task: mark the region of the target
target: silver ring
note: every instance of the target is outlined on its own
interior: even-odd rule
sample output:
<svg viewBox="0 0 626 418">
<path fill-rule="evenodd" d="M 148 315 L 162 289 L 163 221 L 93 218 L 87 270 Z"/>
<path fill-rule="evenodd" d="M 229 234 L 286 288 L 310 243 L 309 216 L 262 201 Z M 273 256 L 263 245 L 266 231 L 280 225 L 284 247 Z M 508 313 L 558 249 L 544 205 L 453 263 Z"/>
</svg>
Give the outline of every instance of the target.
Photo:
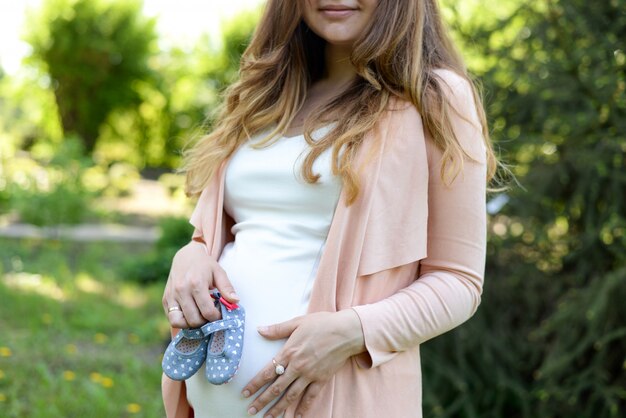
<svg viewBox="0 0 626 418">
<path fill-rule="evenodd" d="M 285 366 L 284 366 L 280 364 L 274 359 L 272 359 L 272 361 L 275 367 L 275 374 L 279 376 L 285 373 Z"/>
<path fill-rule="evenodd" d="M 173 306 L 168 309 L 168 313 L 170 313 L 174 311 L 181 311 L 182 313 L 182 310 L 180 306 Z"/>
</svg>

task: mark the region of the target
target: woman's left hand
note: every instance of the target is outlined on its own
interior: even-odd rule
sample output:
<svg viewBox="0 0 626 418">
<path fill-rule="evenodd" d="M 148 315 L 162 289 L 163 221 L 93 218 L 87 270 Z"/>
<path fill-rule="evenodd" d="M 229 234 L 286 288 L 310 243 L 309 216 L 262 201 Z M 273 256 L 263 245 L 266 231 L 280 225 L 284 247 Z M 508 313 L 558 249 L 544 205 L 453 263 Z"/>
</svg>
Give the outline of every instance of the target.
<svg viewBox="0 0 626 418">
<path fill-rule="evenodd" d="M 276 365 L 270 362 L 246 385 L 242 393 L 245 397 L 253 395 L 265 385 L 270 383 L 250 405 L 248 413 L 254 415 L 275 399 L 281 397 L 266 414 L 265 418 L 276 418 L 282 415 L 289 405 L 300 399 L 295 416 L 304 415 L 324 385 L 343 365 L 349 357 L 365 351 L 363 335 L 360 320 L 354 310 L 348 309 L 336 313 L 320 312 L 298 317 L 286 322 L 259 328 L 259 333 L 266 338 L 274 340 L 288 338 L 287 342 L 275 358 L 276 363 L 285 367 L 285 373 L 279 376 L 275 373 Z"/>
</svg>

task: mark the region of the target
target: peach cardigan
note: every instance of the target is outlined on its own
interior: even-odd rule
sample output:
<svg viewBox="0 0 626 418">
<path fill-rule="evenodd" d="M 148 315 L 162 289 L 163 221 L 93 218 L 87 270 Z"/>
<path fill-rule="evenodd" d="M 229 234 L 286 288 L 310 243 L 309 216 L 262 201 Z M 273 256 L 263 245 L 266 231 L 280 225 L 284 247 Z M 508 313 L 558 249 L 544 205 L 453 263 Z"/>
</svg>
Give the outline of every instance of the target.
<svg viewBox="0 0 626 418">
<path fill-rule="evenodd" d="M 367 134 L 357 156 L 361 186 L 359 197 L 351 206 L 346 206 L 343 191 L 335 211 L 319 266 L 308 312 L 354 309 L 361 320 L 367 352 L 350 359 L 324 388 L 308 416 L 315 418 L 421 417 L 422 394 L 419 345 L 459 325 L 472 316 L 481 301 L 486 245 L 485 181 L 486 177 L 485 148 L 470 88 L 466 81 L 450 71 L 440 70 L 439 74 L 449 87 L 449 99 L 458 113 L 451 112 L 453 127 L 462 146 L 475 161 L 465 159 L 462 171 L 451 186 L 444 185 L 440 177 L 442 154 L 425 132 L 419 112 L 408 102 L 397 99 L 372 131 Z M 223 210 L 224 173 L 225 161 L 209 186 L 202 192 L 190 221 L 195 226 L 194 239 L 204 242 L 210 255 L 217 260 L 225 243 L 233 239 L 230 231 L 233 221 Z M 163 376 L 162 387 L 165 408 L 168 418 L 188 418 L 194 415 L 186 400 L 184 383 L 173 381 Z M 295 405 L 286 410 L 285 417 L 293 418 Z"/>
</svg>

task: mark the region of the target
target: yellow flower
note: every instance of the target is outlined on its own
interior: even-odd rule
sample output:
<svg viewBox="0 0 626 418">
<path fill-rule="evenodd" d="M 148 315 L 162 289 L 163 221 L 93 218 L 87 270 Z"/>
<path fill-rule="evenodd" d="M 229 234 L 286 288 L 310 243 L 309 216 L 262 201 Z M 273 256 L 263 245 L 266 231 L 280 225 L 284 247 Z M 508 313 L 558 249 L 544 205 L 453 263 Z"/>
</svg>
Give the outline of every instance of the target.
<svg viewBox="0 0 626 418">
<path fill-rule="evenodd" d="M 139 404 L 133 403 L 131 403 L 127 405 L 127 408 L 126 408 L 129 413 L 138 413 L 141 411 L 141 407 Z"/>
<path fill-rule="evenodd" d="M 44 313 L 42 316 L 42 322 L 45 324 L 51 324 L 52 322 L 52 316 L 48 313 Z"/>
<path fill-rule="evenodd" d="M 67 370 L 63 372 L 63 378 L 68 381 L 71 381 L 75 380 L 76 376 L 76 375 L 73 371 Z"/>
<path fill-rule="evenodd" d="M 0 393 L 0 402 L 4 402 L 6 401 L 6 397 L 4 393 Z"/>
<path fill-rule="evenodd" d="M 100 382 L 103 387 L 108 388 L 112 387 L 114 384 L 114 380 L 108 377 L 103 377 Z"/>
<path fill-rule="evenodd" d="M 94 341 L 98 344 L 104 344 L 108 339 L 107 335 L 100 333 L 96 333 L 94 337 Z"/>
<path fill-rule="evenodd" d="M 96 383 L 100 383 L 101 382 L 103 378 L 101 374 L 96 372 L 92 372 L 91 374 L 90 372 L 90 380 Z"/>
<path fill-rule="evenodd" d="M 65 347 L 66 352 L 69 354 L 74 354 L 77 352 L 77 348 L 76 345 L 72 344 L 67 344 Z"/>
<path fill-rule="evenodd" d="M 0 357 L 8 357 L 12 356 L 12 350 L 8 347 L 2 346 L 4 347 L 0 347 Z"/>
</svg>

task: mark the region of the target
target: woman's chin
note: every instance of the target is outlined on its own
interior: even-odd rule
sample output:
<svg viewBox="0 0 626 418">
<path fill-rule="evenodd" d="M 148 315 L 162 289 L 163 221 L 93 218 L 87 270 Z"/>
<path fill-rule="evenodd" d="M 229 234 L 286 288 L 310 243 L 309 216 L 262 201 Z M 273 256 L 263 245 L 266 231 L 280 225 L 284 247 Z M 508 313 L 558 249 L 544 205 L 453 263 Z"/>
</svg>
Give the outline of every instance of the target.
<svg viewBox="0 0 626 418">
<path fill-rule="evenodd" d="M 328 44 L 339 47 L 351 47 L 354 43 L 356 37 L 351 34 L 337 33 L 333 33 L 322 37 Z"/>
</svg>

